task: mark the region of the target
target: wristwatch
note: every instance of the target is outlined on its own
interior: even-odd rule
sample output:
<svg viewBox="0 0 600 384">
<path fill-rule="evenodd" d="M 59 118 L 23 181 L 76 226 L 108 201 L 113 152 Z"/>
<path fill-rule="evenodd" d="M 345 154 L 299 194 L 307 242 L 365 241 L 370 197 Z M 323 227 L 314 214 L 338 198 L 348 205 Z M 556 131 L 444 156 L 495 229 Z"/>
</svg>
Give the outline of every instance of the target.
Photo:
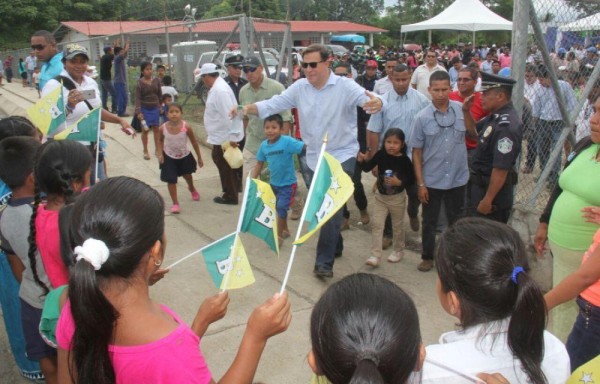
<svg viewBox="0 0 600 384">
<path fill-rule="evenodd" d="M 426 187 L 425 183 L 421 183 L 417 185 L 419 186 L 417 187 Z"/>
</svg>

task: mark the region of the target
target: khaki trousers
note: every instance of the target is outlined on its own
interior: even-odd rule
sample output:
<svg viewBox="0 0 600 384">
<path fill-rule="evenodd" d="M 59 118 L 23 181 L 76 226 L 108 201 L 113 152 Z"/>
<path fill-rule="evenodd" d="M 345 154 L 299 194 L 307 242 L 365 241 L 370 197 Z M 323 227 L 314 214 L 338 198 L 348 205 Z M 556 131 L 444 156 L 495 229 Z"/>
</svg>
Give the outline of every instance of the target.
<svg viewBox="0 0 600 384">
<path fill-rule="evenodd" d="M 404 220 L 404 216 L 406 208 L 407 195 L 405 191 L 399 194 L 389 195 L 383 195 L 376 191 L 373 204 L 371 220 L 372 226 L 372 256 L 381 257 L 382 251 L 382 243 L 384 226 L 388 213 L 391 215 L 394 238 L 394 251 L 402 251 L 405 246 Z"/>
</svg>

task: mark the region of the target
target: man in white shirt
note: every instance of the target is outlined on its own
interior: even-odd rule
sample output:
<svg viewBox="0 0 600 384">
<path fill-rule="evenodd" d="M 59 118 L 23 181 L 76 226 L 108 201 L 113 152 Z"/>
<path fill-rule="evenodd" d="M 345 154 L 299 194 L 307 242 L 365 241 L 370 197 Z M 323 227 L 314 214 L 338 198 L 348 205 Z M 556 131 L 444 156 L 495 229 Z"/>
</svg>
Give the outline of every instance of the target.
<svg viewBox="0 0 600 384">
<path fill-rule="evenodd" d="M 33 88 L 34 84 L 33 83 L 33 73 L 36 67 L 37 63 L 37 59 L 35 55 L 35 52 L 32 51 L 29 56 L 28 55 L 25 59 L 25 63 L 28 77 L 29 87 Z"/>
<path fill-rule="evenodd" d="M 350 175 L 353 173 L 359 148 L 357 137 L 357 107 L 363 107 L 367 113 L 378 113 L 382 108 L 385 102 L 366 91 L 350 78 L 338 76 L 331 72 L 328 47 L 318 44 L 314 44 L 304 49 L 302 66 L 307 78 L 298 80 L 283 92 L 267 100 L 243 106 L 244 115 L 257 115 L 261 118 L 296 107 L 299 112 L 299 119 L 302 123 L 302 138 L 306 145 L 306 160 L 311 173 L 315 171 L 324 136 L 328 134 L 327 152 L 340 162 L 345 172 Z M 343 219 L 343 213 L 341 209 L 321 227 L 314 270 L 315 275 L 321 278 L 333 276 L 333 268 L 335 256 L 342 256 L 343 242 L 340 230 Z"/>
<path fill-rule="evenodd" d="M 395 57 L 391 56 L 386 59 L 385 69 L 386 77 L 380 79 L 375 82 L 374 91 L 377 95 L 382 95 L 388 92 L 393 89 L 393 85 L 390 76 L 392 75 L 394 67 L 398 64 L 398 60 Z"/>
<path fill-rule="evenodd" d="M 535 65 L 527 64 L 526 66 L 524 90 L 524 96 L 526 101 L 524 105 L 523 119 L 523 137 L 527 142 L 527 147 L 525 165 L 521 171 L 526 174 L 532 173 L 536 160 L 538 156 L 537 149 L 537 144 L 535 136 L 535 125 L 531 113 L 531 108 L 535 100 L 536 96 L 540 91 L 540 85 L 537 78 Z"/>
<path fill-rule="evenodd" d="M 223 150 L 221 145 L 225 142 L 229 142 L 231 146 L 237 147 L 239 142 L 243 139 L 244 135 L 243 128 L 237 131 L 232 131 L 232 121 L 229 116 L 230 111 L 237 106 L 237 101 L 235 95 L 230 87 L 219 75 L 218 69 L 216 65 L 212 63 L 206 63 L 202 65 L 200 74 L 204 83 L 209 89 L 204 115 L 204 125 L 208 136 L 206 141 L 213 146 L 212 153 L 212 158 L 218 169 L 223 192 L 223 196 L 218 196 L 213 199 L 214 203 L 222 204 L 237 205 L 239 188 L 236 174 L 236 170 L 231 168 L 223 156 Z"/>
<path fill-rule="evenodd" d="M 442 71 L 446 72 L 446 70 L 443 66 L 438 63 L 437 58 L 437 53 L 431 50 L 426 53 L 425 59 L 425 63 L 416 68 L 412 75 L 411 82 L 412 87 L 417 90 L 423 94 L 431 101 L 431 96 L 428 90 L 429 86 L 429 78 L 433 72 L 438 71 Z"/>
</svg>

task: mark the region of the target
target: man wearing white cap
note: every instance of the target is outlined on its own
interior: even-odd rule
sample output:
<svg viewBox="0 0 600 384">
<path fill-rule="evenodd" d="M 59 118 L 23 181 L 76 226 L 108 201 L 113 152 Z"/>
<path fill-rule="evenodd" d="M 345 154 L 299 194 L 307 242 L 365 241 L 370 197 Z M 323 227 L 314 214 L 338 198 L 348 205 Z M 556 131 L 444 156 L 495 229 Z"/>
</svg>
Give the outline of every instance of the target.
<svg viewBox="0 0 600 384">
<path fill-rule="evenodd" d="M 232 124 L 229 114 L 232 109 L 236 107 L 237 103 L 235 95 L 230 87 L 219 75 L 218 69 L 216 65 L 212 63 L 206 63 L 201 66 L 200 75 L 204 83 L 209 89 L 204 115 L 204 125 L 208 135 L 207 142 L 213 145 L 212 154 L 212 158 L 218 169 L 223 192 L 222 196 L 218 196 L 213 199 L 214 203 L 222 204 L 237 205 L 239 188 L 236 173 L 229 165 L 223 156 L 223 150 L 221 145 L 225 142 L 229 142 L 232 146 L 237 147 L 238 143 L 244 138 L 244 131 L 236 132 L 231 132 Z"/>
</svg>

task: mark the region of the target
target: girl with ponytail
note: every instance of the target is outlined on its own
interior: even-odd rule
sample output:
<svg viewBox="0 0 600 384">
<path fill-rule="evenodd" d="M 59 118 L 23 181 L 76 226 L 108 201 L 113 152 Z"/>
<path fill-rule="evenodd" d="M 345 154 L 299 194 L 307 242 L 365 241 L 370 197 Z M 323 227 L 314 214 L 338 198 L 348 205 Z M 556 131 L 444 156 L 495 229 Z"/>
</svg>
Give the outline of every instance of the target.
<svg viewBox="0 0 600 384">
<path fill-rule="evenodd" d="M 439 344 L 427 346 L 427 358 L 423 371 L 423 383 L 443 383 L 464 382 L 462 378 L 446 368 L 473 375 L 477 372 L 499 372 L 511 383 L 564 383 L 570 375 L 569 358 L 563 343 L 544 329 L 546 325 L 546 309 L 542 293 L 530 274 L 525 247 L 517 232 L 506 225 L 482 218 L 466 218 L 458 221 L 447 229 L 439 240 L 435 256 L 435 263 L 438 273 L 437 293 L 442 307 L 451 315 L 458 319 L 461 330 L 442 334 Z M 432 363 L 442 363 L 444 367 Z"/>
<path fill-rule="evenodd" d="M 150 299 L 148 287 L 161 270 L 166 244 L 164 229 L 164 202 L 158 193 L 143 182 L 127 177 L 116 177 L 102 181 L 81 196 L 69 209 L 70 224 L 65 238 L 70 245 L 66 259 L 73 261 L 68 289 L 57 325 L 56 335 L 58 347 L 58 374 L 60 383 L 99 384 L 128 383 L 171 383 L 202 384 L 215 383 L 199 347 L 201 337 L 211 323 L 224 316 L 229 299 L 226 293 L 221 293 L 206 300 L 200 307 L 190 328 L 172 310 Z M 250 384 L 268 338 L 287 329 L 291 318 L 290 304 L 286 294 L 272 297 L 251 314 L 238 353 L 231 366 L 219 383 Z"/>
<path fill-rule="evenodd" d="M 425 352 L 421 339 L 418 316 L 414 303 L 404 291 L 387 279 L 371 274 L 360 273 L 348 276 L 329 287 L 313 308 L 310 324 L 312 350 L 309 354 L 308 361 L 314 373 L 323 377 L 312 382 L 329 382 L 335 384 L 401 384 L 409 382 L 412 372 L 420 370 L 425 356 Z"/>
<path fill-rule="evenodd" d="M 29 247 L 29 258 L 35 281 L 47 294 L 50 289 L 64 285 L 68 283 L 68 270 L 61 258 L 58 223 L 60 209 L 66 204 L 72 201 L 76 195 L 89 185 L 92 158 L 88 148 L 75 141 L 48 141 L 40 147 L 37 153 L 34 171 L 35 185 L 35 194 L 33 212 L 30 223 Z M 38 249 L 51 286 L 49 287 L 41 281 L 36 272 L 36 263 L 35 256 Z M 41 198 L 42 192 L 46 197 L 44 202 Z"/>
</svg>

